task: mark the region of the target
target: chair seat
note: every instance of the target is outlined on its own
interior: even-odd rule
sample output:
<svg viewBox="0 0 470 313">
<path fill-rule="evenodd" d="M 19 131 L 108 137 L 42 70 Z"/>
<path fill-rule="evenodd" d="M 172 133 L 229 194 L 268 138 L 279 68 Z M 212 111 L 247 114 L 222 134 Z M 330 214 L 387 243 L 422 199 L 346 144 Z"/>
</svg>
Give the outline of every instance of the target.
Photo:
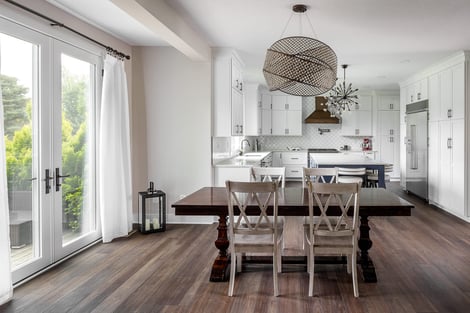
<svg viewBox="0 0 470 313">
<path fill-rule="evenodd" d="M 341 183 L 355 183 L 362 184 L 363 179 L 361 177 L 351 176 L 341 176 L 338 178 L 338 182 Z"/>
</svg>

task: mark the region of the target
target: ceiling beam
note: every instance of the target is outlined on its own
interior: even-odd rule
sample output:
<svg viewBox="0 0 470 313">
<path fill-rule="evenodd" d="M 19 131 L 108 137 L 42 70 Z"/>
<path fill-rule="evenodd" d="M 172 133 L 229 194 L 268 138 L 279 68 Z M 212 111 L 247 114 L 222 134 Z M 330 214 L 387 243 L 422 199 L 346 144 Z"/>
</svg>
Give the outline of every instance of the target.
<svg viewBox="0 0 470 313">
<path fill-rule="evenodd" d="M 177 14 L 175 10 L 168 6 L 164 1 L 158 0 L 111 0 L 114 4 L 148 29 L 154 33 L 160 38 L 194 61 L 210 61 L 211 49 L 205 40 L 191 28 L 187 24 L 182 17 Z"/>
</svg>

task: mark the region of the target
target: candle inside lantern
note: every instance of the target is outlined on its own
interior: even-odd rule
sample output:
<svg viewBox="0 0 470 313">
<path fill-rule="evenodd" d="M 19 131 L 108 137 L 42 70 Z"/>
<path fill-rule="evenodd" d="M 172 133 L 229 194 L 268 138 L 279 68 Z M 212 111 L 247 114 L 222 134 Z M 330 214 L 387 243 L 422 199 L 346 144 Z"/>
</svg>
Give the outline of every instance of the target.
<svg viewBox="0 0 470 313">
<path fill-rule="evenodd" d="M 153 221 L 154 230 L 155 229 L 159 229 L 160 227 L 159 220 L 158 218 L 154 218 Z"/>
</svg>

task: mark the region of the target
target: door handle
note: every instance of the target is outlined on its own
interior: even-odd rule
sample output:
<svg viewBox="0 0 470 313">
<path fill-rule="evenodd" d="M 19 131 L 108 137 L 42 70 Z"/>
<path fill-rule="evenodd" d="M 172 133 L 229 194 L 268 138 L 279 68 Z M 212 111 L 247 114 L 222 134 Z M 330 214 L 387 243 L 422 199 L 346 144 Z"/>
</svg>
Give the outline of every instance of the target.
<svg viewBox="0 0 470 313">
<path fill-rule="evenodd" d="M 56 191 L 59 191 L 61 186 L 60 180 L 61 178 L 70 177 L 70 175 L 60 175 L 60 169 L 58 168 L 56 168 L 55 171 L 56 188 Z"/>
<path fill-rule="evenodd" d="M 47 169 L 45 171 L 45 180 L 44 178 L 45 184 L 45 193 L 48 194 L 50 193 L 51 187 L 50 180 L 52 180 L 55 178 L 52 176 L 48 176 L 50 175 L 50 171 L 51 170 Z"/>
</svg>

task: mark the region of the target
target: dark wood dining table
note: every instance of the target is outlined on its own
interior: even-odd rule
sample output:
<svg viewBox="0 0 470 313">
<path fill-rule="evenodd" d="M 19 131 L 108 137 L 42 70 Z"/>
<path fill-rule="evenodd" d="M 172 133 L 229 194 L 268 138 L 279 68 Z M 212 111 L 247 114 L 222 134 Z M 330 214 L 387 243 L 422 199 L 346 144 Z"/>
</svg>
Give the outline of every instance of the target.
<svg viewBox="0 0 470 313">
<path fill-rule="evenodd" d="M 210 280 L 215 282 L 227 280 L 227 271 L 229 263 L 229 256 L 227 252 L 229 245 L 229 239 L 227 235 L 227 226 L 228 206 L 226 190 L 224 187 L 204 187 L 171 205 L 175 208 L 175 215 L 200 216 L 218 216 L 218 233 L 215 245 L 219 251 L 212 268 Z M 369 235 L 370 230 L 369 217 L 374 216 L 410 216 L 413 205 L 395 194 L 382 188 L 362 188 L 359 195 L 360 209 L 359 213 L 360 217 L 360 236 L 358 244 L 360 250 L 358 262 L 362 271 L 362 276 L 365 282 L 377 282 L 377 278 L 374 265 L 369 255 L 369 251 L 372 246 L 372 241 Z M 278 203 L 278 216 L 308 216 L 308 190 L 300 187 L 280 189 Z M 328 209 L 340 216 L 340 209 L 333 206 Z M 257 214 L 258 208 L 253 204 L 251 214 Z M 268 215 L 273 212 L 268 209 Z"/>
</svg>

